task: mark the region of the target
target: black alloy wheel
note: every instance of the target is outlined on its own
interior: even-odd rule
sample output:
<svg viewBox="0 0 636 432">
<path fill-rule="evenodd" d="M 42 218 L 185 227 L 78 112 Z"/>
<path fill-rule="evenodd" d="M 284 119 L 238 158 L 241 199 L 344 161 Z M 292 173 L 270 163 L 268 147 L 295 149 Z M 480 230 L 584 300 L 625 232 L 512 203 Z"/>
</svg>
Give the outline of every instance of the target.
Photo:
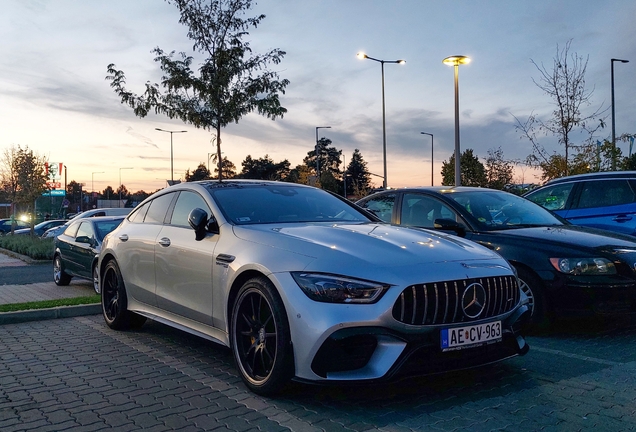
<svg viewBox="0 0 636 432">
<path fill-rule="evenodd" d="M 102 308 L 105 321 L 110 328 L 117 330 L 125 330 L 131 328 L 139 328 L 145 322 L 146 318 L 142 316 L 135 314 L 127 310 L 128 303 L 126 291 L 119 267 L 114 260 L 110 260 L 107 264 L 104 271 L 101 289 L 102 293 Z"/>
<path fill-rule="evenodd" d="M 263 395 L 270 395 L 279 391 L 293 376 L 293 354 L 289 326 L 283 303 L 275 289 L 269 280 L 259 277 L 247 281 L 240 290 L 231 315 L 231 342 L 236 364 L 245 383 L 253 392 Z"/>
</svg>

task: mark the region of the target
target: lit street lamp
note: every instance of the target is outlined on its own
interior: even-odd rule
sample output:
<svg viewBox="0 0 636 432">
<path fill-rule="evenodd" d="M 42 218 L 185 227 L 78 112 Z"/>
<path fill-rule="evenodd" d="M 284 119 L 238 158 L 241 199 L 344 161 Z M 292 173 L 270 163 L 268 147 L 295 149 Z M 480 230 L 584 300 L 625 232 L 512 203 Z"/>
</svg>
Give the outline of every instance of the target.
<svg viewBox="0 0 636 432">
<path fill-rule="evenodd" d="M 134 169 L 131 167 L 126 167 L 122 168 L 119 168 L 119 185 L 120 183 L 119 190 L 119 200 L 118 207 L 122 206 L 121 205 L 121 199 L 122 199 L 121 195 L 122 187 L 121 174 L 121 170 L 124 169 Z"/>
<path fill-rule="evenodd" d="M 161 131 L 165 132 L 170 133 L 170 140 L 171 150 L 170 154 L 171 164 L 171 185 L 175 184 L 174 183 L 173 170 L 173 133 L 185 133 L 188 131 L 174 131 L 164 130 L 159 128 L 155 128 L 155 130 Z"/>
<path fill-rule="evenodd" d="M 327 128 L 331 128 L 331 126 L 323 126 L 321 127 L 316 127 L 316 144 L 315 148 L 316 158 L 316 169 L 317 181 L 321 180 L 320 179 L 320 161 L 318 151 L 318 129 Z"/>
<path fill-rule="evenodd" d="M 454 66 L 454 77 L 455 99 L 455 186 L 461 186 L 460 161 L 460 148 L 459 125 L 459 95 L 458 72 L 458 66 L 462 64 L 466 64 L 470 62 L 470 59 L 465 56 L 457 55 L 448 57 L 443 60 L 443 64 Z"/>
<path fill-rule="evenodd" d="M 433 134 L 424 132 L 421 132 L 421 134 L 428 135 L 431 137 L 431 186 L 435 185 L 434 184 L 433 178 L 434 174 L 434 170 L 433 153 Z"/>
<path fill-rule="evenodd" d="M 386 146 L 386 136 L 385 113 L 385 96 L 384 73 L 384 64 L 387 63 L 404 64 L 405 60 L 388 61 L 377 59 L 371 57 L 360 51 L 357 55 L 358 58 L 363 59 L 368 59 L 381 63 L 382 96 L 382 115 L 383 137 L 383 168 L 384 170 L 383 187 L 385 190 L 387 187 L 387 169 Z"/>
<path fill-rule="evenodd" d="M 616 59 L 612 58 L 611 61 L 611 103 L 612 125 L 612 171 L 616 171 L 616 154 L 615 131 L 615 110 L 614 87 L 614 62 L 617 61 L 623 63 L 628 63 L 628 60 Z"/>
</svg>

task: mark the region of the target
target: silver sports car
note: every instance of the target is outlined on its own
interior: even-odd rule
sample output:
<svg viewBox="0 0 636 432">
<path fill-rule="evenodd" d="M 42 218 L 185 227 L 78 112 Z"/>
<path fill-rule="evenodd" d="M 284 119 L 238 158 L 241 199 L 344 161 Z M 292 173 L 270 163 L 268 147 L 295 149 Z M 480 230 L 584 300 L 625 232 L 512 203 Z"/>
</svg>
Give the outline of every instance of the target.
<svg viewBox="0 0 636 432">
<path fill-rule="evenodd" d="M 291 183 L 231 180 L 184 183 L 164 189 L 145 200 L 104 241 L 99 260 L 104 321 L 113 329 L 138 328 L 148 317 L 232 348 L 238 370 L 248 388 L 261 395 L 276 392 L 290 379 L 323 383 L 349 381 L 371 382 L 477 366 L 527 353 L 528 347 L 519 331 L 528 314 L 527 301 L 509 264 L 498 254 L 467 240 L 437 232 L 388 225 L 349 202 L 320 189 Z"/>
</svg>

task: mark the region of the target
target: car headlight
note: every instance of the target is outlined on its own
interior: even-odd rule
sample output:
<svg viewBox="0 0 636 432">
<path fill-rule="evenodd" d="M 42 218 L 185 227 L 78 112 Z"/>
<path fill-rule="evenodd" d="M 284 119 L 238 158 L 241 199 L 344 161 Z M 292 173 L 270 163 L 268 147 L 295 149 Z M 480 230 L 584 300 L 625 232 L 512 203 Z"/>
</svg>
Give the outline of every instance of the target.
<svg viewBox="0 0 636 432">
<path fill-rule="evenodd" d="M 562 273 L 576 275 L 602 275 L 617 274 L 614 262 L 604 258 L 550 258 L 550 262 L 556 270 Z"/>
<path fill-rule="evenodd" d="M 316 301 L 332 303 L 373 303 L 377 301 L 389 287 L 389 285 L 374 282 L 355 279 L 336 275 L 316 273 L 298 272 L 292 272 L 291 275 L 299 286 L 308 297 Z"/>
</svg>

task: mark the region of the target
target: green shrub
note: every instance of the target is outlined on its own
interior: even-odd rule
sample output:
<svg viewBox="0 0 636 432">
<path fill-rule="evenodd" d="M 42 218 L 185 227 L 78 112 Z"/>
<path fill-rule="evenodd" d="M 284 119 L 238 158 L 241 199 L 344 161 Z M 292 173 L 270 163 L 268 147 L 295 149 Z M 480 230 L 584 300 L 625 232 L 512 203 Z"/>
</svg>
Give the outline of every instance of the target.
<svg viewBox="0 0 636 432">
<path fill-rule="evenodd" d="M 29 257 L 36 260 L 52 260 L 54 251 L 53 238 L 47 238 L 33 237 L 29 235 L 6 235 L 4 236 L 0 236 L 0 247 Z"/>
</svg>

